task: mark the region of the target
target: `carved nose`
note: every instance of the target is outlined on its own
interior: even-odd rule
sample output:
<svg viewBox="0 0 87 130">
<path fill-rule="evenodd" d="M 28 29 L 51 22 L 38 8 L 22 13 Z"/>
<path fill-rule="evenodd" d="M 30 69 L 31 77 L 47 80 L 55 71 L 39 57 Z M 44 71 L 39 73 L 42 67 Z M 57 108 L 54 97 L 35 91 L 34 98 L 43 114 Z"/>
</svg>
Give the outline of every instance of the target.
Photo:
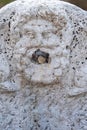
<svg viewBox="0 0 87 130">
<path fill-rule="evenodd" d="M 49 53 L 42 51 L 39 49 L 37 49 L 32 55 L 32 59 L 31 57 L 32 61 L 34 61 L 36 63 L 40 64 L 49 63 Z"/>
<path fill-rule="evenodd" d="M 38 33 L 37 36 L 37 41 L 40 45 L 43 44 L 43 39 L 42 35 Z"/>
</svg>

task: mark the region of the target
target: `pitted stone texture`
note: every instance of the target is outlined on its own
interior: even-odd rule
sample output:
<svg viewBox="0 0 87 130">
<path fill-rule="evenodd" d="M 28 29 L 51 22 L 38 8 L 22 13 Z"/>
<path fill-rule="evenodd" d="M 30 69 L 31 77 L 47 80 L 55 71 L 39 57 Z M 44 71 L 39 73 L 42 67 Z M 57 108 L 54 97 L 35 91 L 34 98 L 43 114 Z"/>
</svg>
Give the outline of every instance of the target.
<svg viewBox="0 0 87 130">
<path fill-rule="evenodd" d="M 61 1 L 55 0 L 40 0 L 42 1 L 34 0 L 18 0 L 4 7 L 0 11 L 0 129 L 3 130 L 59 130 L 87 130 L 87 113 L 86 115 L 87 107 L 87 45 L 87 12 L 86 12 L 75 6 Z M 41 64 L 36 63 L 32 61 L 32 54 L 38 49 L 42 50 L 41 51 L 49 53 L 50 58 L 50 62 Z"/>
</svg>

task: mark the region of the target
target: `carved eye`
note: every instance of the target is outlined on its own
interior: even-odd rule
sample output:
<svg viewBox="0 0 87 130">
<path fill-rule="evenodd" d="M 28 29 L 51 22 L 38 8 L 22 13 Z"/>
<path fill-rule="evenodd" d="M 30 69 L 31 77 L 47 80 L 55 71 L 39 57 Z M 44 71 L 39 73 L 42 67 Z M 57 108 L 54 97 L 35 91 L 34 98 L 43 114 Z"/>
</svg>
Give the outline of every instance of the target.
<svg viewBox="0 0 87 130">
<path fill-rule="evenodd" d="M 50 38 L 52 36 L 52 32 L 43 32 L 42 34 L 43 38 Z"/>
<path fill-rule="evenodd" d="M 31 31 L 26 31 L 26 35 L 31 39 L 34 39 L 35 37 L 35 33 Z"/>
</svg>

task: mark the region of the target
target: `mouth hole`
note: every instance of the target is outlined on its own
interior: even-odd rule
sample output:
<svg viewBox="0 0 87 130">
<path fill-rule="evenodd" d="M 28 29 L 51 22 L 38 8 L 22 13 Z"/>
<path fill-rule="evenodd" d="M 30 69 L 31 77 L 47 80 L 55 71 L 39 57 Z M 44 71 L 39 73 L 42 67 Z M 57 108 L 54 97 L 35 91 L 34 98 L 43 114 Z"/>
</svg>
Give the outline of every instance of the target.
<svg viewBox="0 0 87 130">
<path fill-rule="evenodd" d="M 50 63 L 51 59 L 49 53 L 42 51 L 40 49 L 36 49 L 38 50 L 34 51 L 33 55 L 32 53 L 31 61 L 34 63 L 41 64 Z"/>
</svg>

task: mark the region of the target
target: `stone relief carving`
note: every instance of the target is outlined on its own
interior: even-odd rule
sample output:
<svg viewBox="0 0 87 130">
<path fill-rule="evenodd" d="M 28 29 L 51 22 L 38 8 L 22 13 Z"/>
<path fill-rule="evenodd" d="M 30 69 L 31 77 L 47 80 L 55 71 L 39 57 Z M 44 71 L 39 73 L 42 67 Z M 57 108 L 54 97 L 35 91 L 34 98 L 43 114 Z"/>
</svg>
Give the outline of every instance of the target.
<svg viewBox="0 0 87 130">
<path fill-rule="evenodd" d="M 14 130 L 12 129 L 21 130 L 61 130 L 87 130 L 87 117 L 86 113 L 87 109 L 87 46 L 87 13 L 79 8 L 70 4 L 61 1 L 55 0 L 41 0 L 40 2 L 36 0 L 29 0 L 31 1 L 23 0 L 18 0 L 5 7 L 0 10 L 0 128 L 3 130 Z"/>
<path fill-rule="evenodd" d="M 60 43 L 60 35 L 57 34 L 58 30 L 52 23 L 42 19 L 38 20 L 32 19 L 32 20 L 22 26 L 22 30 L 21 34 L 22 36 L 16 44 L 15 47 L 15 53 L 13 57 L 15 58 L 17 64 L 17 68 L 18 72 L 19 70 L 23 72 L 25 78 L 26 76 L 27 80 L 38 83 L 41 82 L 44 84 L 54 83 L 59 82 L 59 78 L 62 77 L 62 69 L 60 65 L 62 64 L 63 68 L 64 67 L 68 66 L 69 62 L 68 59 L 68 55 L 66 56 L 66 55 L 61 56 L 63 52 L 62 50 L 63 50 L 61 46 L 63 46 L 60 44 L 63 44 L 62 42 Z M 51 62 L 39 65 L 32 62 L 31 59 L 33 53 L 36 49 L 36 48 L 49 53 L 51 60 Z M 63 61 L 64 58 L 65 60 L 64 66 L 63 65 L 62 61 Z M 66 48 L 65 50 L 64 48 L 65 53 L 67 53 L 68 54 Z M 23 40 L 23 39 L 28 39 L 24 41 Z M 17 57 L 17 58 L 14 57 L 18 56 Z M 21 31 L 20 28 L 19 30 Z M 19 56 L 19 60 L 18 58 Z"/>
</svg>

